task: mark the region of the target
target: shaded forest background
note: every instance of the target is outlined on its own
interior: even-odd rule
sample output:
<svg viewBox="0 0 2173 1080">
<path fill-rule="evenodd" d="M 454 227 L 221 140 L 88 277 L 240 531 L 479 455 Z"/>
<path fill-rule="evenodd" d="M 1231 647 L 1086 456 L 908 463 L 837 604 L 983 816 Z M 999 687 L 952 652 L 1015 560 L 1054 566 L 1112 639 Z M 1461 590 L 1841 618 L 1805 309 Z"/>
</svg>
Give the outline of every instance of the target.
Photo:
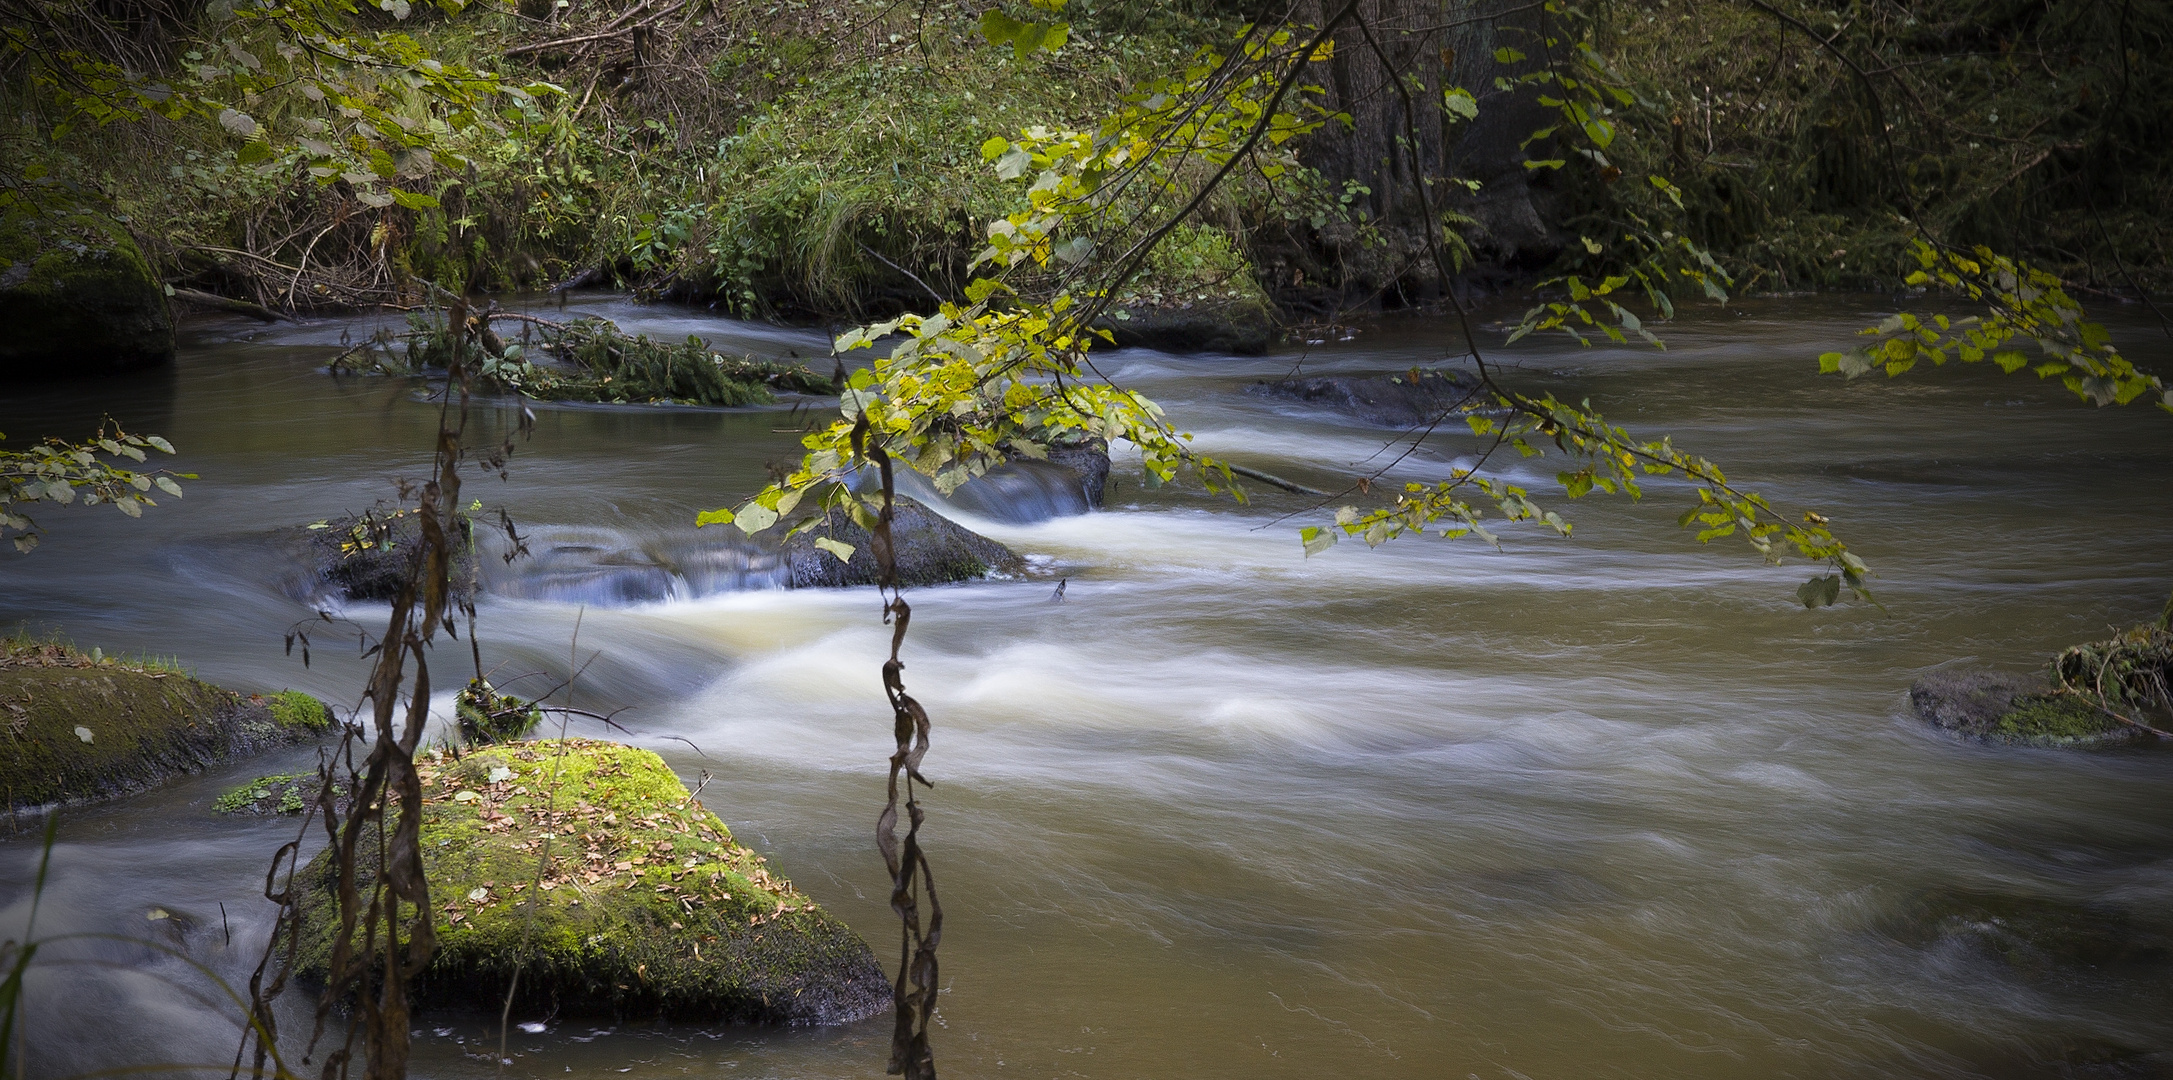
<svg viewBox="0 0 2173 1080">
<path fill-rule="evenodd" d="M 272 43 L 225 0 L 4 0 L 11 36 L 0 103 L 12 120 L 0 150 L 0 181 L 18 204 L 62 191 L 110 212 L 166 283 L 293 312 L 412 302 L 427 282 L 453 291 L 612 283 L 756 317 L 858 319 L 956 295 L 987 224 L 1014 200 L 978 152 L 984 140 L 1035 125 L 1089 126 L 1131 88 L 1178 71 L 1197 47 L 1229 41 L 1252 13 L 1235 0 L 1074 0 L 1065 47 L 1023 55 L 988 43 L 978 28 L 986 4 L 829 0 L 753 5 L 687 0 L 545 0 L 352 11 L 358 30 L 399 28 L 440 60 L 559 86 L 501 131 L 461 133 L 463 167 L 400 160 L 397 179 L 436 205 L 385 204 L 348 180 L 311 175 L 308 150 L 194 118 L 85 123 L 54 92 L 47 58 L 73 48 L 156 78 L 218 80 L 212 62 Z M 1432 183 L 1468 248 L 1458 286 L 1497 291 L 1560 273 L 1605 273 L 1611 249 L 1583 241 L 1614 229 L 1640 176 L 1663 171 L 1679 186 L 1689 211 L 1682 221 L 1748 293 L 1894 286 L 1910 269 L 1911 216 L 1951 243 L 1986 244 L 2057 270 L 2084 296 L 2131 296 L 2163 286 L 2169 264 L 2168 9 L 2108 0 L 1879 0 L 1829 8 L 1777 0 L 1644 0 L 1567 9 L 1511 0 L 1368 0 L 1378 50 L 1348 31 L 1316 72 L 1327 105 L 1352 117 L 1309 138 L 1303 171 L 1227 184 L 1157 255 L 1139 291 L 1146 302 L 1265 298 L 1293 321 L 1429 301 L 1444 284 L 1422 253 L 1414 183 Z M 1574 158 L 1556 170 L 1527 164 L 1558 157 L 1538 87 L 1497 83 L 1550 62 L 1585 40 L 1635 102 L 1621 109 L 1611 168 Z M 247 93 L 266 129 L 309 106 L 299 85 Z M 1477 96 L 1478 118 L 1466 124 L 1431 104 L 1459 85 Z M 1407 121 L 1390 72 L 1399 71 L 1419 108 L 1412 154 L 1397 153 Z M 1290 16 L 1318 22 L 1320 5 L 1306 0 Z"/>
</svg>

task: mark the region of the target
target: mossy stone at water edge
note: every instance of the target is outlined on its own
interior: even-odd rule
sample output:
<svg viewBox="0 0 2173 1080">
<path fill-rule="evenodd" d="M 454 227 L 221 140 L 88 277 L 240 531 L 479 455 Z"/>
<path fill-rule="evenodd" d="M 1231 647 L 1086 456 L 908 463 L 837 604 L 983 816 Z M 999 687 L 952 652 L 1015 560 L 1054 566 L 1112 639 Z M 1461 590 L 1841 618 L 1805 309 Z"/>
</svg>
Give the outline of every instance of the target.
<svg viewBox="0 0 2173 1080">
<path fill-rule="evenodd" d="M 1910 689 L 1911 706 L 1926 722 L 1964 736 L 1993 743 L 2054 747 L 2102 746 L 2129 742 L 2151 736 L 2108 716 L 2077 696 L 2055 694 L 2042 675 L 2023 676 L 1991 671 L 1934 672 L 1919 679 Z"/>
<path fill-rule="evenodd" d="M 726 826 L 696 800 L 656 754 L 624 745 L 575 738 L 499 745 L 453 758 L 421 761 L 425 799 L 420 835 L 438 951 L 412 989 L 424 1007 L 499 1006 L 518 971 L 517 1012 L 713 1021 L 844 1023 L 883 1011 L 891 990 L 866 943 L 769 870 L 760 856 L 734 842 Z M 336 919 L 331 859 L 322 853 L 305 870 L 300 974 L 318 984 L 325 978 Z"/>
<path fill-rule="evenodd" d="M 300 693 L 245 697 L 179 673 L 91 658 L 58 646 L 0 646 L 0 777 L 11 811 L 107 798 L 149 787 L 175 774 L 200 770 L 214 763 L 314 738 L 331 728 L 332 720 L 322 703 Z"/>
<path fill-rule="evenodd" d="M 164 288 L 125 229 L 110 217 L 73 208 L 38 209 L 22 196 L 0 197 L 0 328 L 0 379 L 79 377 L 167 363 L 174 357 L 175 340 Z"/>
</svg>

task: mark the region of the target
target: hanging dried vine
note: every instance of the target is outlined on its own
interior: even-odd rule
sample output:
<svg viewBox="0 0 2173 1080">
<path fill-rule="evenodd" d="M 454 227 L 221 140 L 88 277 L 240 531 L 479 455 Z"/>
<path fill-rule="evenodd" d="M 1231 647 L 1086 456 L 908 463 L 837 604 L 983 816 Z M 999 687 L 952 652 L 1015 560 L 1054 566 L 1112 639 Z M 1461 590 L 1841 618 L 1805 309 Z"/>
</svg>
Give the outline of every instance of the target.
<svg viewBox="0 0 2173 1080">
<path fill-rule="evenodd" d="M 420 529 L 383 636 L 363 653 L 375 660 L 365 692 L 370 724 L 348 723 L 336 751 L 320 766 L 320 787 L 310 817 L 323 823 L 332 855 L 332 894 L 337 903 L 325 988 L 317 1006 L 309 1048 L 313 1057 L 336 1009 L 352 1006 L 344 1039 L 323 1059 L 320 1075 L 348 1078 L 360 1050 L 363 1076 L 375 1080 L 405 1077 L 410 1048 L 408 981 L 427 967 L 435 949 L 429 891 L 419 845 L 423 793 L 414 757 L 428 721 L 431 687 L 427 652 L 440 633 L 457 639 L 456 612 L 473 616 L 472 597 L 453 588 L 454 563 L 466 548 L 459 498 L 470 410 L 469 348 L 451 350 L 431 478 L 402 493 L 413 500 Z M 281 910 L 265 955 L 251 981 L 251 1010 L 257 1021 L 236 1058 L 253 1050 L 252 1077 L 263 1077 L 276 1035 L 270 1003 L 286 985 L 301 940 L 301 891 L 295 888 L 300 837 L 274 855 L 265 893 Z M 482 458 L 485 469 L 502 470 L 511 440 Z M 447 324 L 468 327 L 465 301 L 454 299 Z"/>
<path fill-rule="evenodd" d="M 888 799 L 878 821 L 877 840 L 892 881 L 891 905 L 902 921 L 900 970 L 894 983 L 894 1031 L 887 1072 L 916 1080 L 934 1080 L 936 1073 L 927 1027 L 933 1016 L 938 983 L 937 949 L 941 939 L 942 915 L 931 868 L 917 836 L 925 817 L 912 785 L 934 786 L 919 770 L 930 743 L 930 720 L 924 708 L 904 689 L 900 653 L 912 612 L 898 584 L 892 528 L 895 492 L 892 459 L 880 443 L 869 443 L 865 416 L 853 430 L 852 445 L 856 459 L 875 464 L 880 475 L 882 499 L 870 536 L 884 602 L 884 621 L 893 627 L 890 655 L 882 667 L 882 681 L 894 714 L 895 751 L 889 760 Z M 902 779 L 907 828 L 902 844 L 897 832 Z M 920 894 L 925 889 L 928 911 L 925 928 L 921 920 Z"/>
</svg>

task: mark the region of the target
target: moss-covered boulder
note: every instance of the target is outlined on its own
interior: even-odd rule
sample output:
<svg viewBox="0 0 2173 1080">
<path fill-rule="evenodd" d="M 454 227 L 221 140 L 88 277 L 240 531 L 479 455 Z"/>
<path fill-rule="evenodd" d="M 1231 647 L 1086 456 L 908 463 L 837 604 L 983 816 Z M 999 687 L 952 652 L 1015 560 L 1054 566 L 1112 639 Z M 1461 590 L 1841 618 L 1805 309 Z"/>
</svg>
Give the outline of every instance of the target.
<svg viewBox="0 0 2173 1080">
<path fill-rule="evenodd" d="M 0 193 L 0 327 L 0 379 L 79 377 L 171 362 L 175 351 L 173 326 L 163 286 L 126 230 L 113 219 L 75 207 L 42 207 L 15 193 Z"/>
<path fill-rule="evenodd" d="M 899 584 L 910 587 L 950 583 L 1021 572 L 1025 561 L 1007 546 L 959 526 L 915 500 L 901 496 L 895 500 L 892 527 Z M 830 508 L 826 521 L 785 541 L 784 553 L 789 563 L 791 587 L 842 587 L 875 584 L 879 577 L 870 534 L 852 521 L 845 508 Z M 830 537 L 855 548 L 848 562 L 813 544 L 817 537 Z"/>
<path fill-rule="evenodd" d="M 332 729 L 332 717 L 320 701 L 298 692 L 246 697 L 169 670 L 88 656 L 58 644 L 0 643 L 0 784 L 12 811 L 108 798 L 144 789 L 172 776 L 269 749 L 314 738 Z"/>
<path fill-rule="evenodd" d="M 768 869 L 761 857 L 734 842 L 726 826 L 698 802 L 655 753 L 607 742 L 569 739 L 507 744 L 421 763 L 425 798 L 420 837 L 434 913 L 438 953 L 411 989 L 423 1008 L 501 1001 L 518 971 L 516 1010 L 636 1018 L 829 1024 L 860 1020 L 887 1007 L 891 991 L 866 942 Z M 314 983 L 324 981 L 336 919 L 330 858 L 322 854 L 305 869 L 304 929 L 297 971 Z"/>
<path fill-rule="evenodd" d="M 1917 680 L 1910 689 L 1911 706 L 1922 719 L 1935 726 L 1969 738 L 1995 743 L 2056 747 L 2083 747 L 2119 744 L 2150 737 L 2147 733 L 2114 719 L 2074 694 L 2055 694 L 2043 675 L 2024 675 L 1978 670 L 1972 671 L 1934 672 Z"/>
</svg>

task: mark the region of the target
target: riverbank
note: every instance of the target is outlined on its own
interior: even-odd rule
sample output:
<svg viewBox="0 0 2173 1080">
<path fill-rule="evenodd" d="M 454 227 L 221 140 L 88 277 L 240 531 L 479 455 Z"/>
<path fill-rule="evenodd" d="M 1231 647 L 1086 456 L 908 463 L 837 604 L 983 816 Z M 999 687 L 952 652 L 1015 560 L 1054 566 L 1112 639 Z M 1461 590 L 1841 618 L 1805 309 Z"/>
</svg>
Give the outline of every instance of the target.
<svg viewBox="0 0 2173 1080">
<path fill-rule="evenodd" d="M 0 791 L 6 792 L 8 818 L 17 822 L 68 806 L 111 799 L 157 785 L 171 777 L 322 737 L 335 723 L 323 702 L 297 691 L 244 696 L 194 679 L 175 664 L 158 660 L 107 658 L 98 649 L 86 654 L 57 641 L 13 637 L 0 641 L 0 727 L 6 744 L 0 755 Z"/>
</svg>

